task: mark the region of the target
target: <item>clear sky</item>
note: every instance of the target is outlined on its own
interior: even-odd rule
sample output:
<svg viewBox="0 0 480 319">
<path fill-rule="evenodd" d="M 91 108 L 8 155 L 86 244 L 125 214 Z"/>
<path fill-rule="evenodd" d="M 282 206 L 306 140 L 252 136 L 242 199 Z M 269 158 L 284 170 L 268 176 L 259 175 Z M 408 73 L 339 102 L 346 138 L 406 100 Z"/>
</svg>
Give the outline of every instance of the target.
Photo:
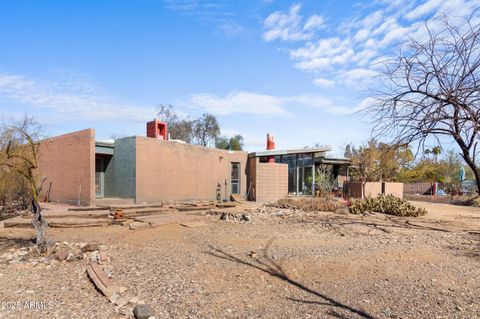
<svg viewBox="0 0 480 319">
<path fill-rule="evenodd" d="M 479 0 L 447 0 L 408 1 L 396 0 L 359 1 L 307 0 L 298 2 L 274 0 L 146 0 L 132 1 L 110 0 L 54 1 L 0 0 L 0 115 L 4 118 L 32 115 L 43 124 L 47 134 L 52 136 L 89 127 L 97 129 L 97 139 L 107 139 L 112 136 L 145 135 L 145 121 L 155 118 L 157 104 L 173 104 L 180 114 L 195 118 L 206 112 L 215 114 L 220 122 L 223 133 L 229 135 L 239 133 L 245 137 L 246 149 L 252 151 L 264 149 L 267 131 L 274 134 L 278 148 L 299 148 L 316 144 L 332 146 L 337 156 L 342 154 L 341 148 L 348 143 L 361 143 L 370 137 L 369 122 L 354 113 L 368 103 L 368 92 L 378 71 L 379 63 L 387 53 L 396 52 L 406 37 L 424 37 L 423 22 L 426 18 L 443 13 L 457 17 L 470 15 L 480 4 Z"/>
</svg>

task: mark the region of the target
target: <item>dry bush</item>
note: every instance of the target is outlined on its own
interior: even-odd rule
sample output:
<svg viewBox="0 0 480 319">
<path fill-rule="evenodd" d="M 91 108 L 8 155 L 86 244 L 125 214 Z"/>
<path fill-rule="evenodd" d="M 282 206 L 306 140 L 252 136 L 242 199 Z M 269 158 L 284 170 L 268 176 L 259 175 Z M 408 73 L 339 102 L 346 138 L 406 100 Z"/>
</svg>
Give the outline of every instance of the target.
<svg viewBox="0 0 480 319">
<path fill-rule="evenodd" d="M 474 195 L 470 196 L 466 196 L 456 199 L 451 204 L 463 206 L 480 207 L 480 197 L 477 195 Z"/>
<path fill-rule="evenodd" d="M 354 199 L 350 202 L 349 207 L 350 212 L 354 214 L 364 214 L 368 212 L 377 212 L 391 215 L 407 217 L 415 217 L 424 215 L 428 212 L 425 209 L 417 207 L 412 204 L 405 199 L 401 199 L 390 194 L 386 195 L 383 194 L 376 197 L 370 197 L 363 199 Z"/>
<path fill-rule="evenodd" d="M 333 197 L 315 197 L 311 198 L 287 198 L 281 199 L 269 205 L 269 206 L 279 208 L 297 209 L 305 211 L 315 211 L 334 212 L 338 208 L 344 206 L 343 202 Z"/>
</svg>

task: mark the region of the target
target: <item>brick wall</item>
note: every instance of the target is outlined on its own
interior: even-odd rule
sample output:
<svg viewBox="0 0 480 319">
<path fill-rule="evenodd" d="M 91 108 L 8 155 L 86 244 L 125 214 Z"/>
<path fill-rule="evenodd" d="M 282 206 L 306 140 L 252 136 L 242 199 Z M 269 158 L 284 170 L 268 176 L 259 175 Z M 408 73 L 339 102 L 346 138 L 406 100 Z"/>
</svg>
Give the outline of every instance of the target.
<svg viewBox="0 0 480 319">
<path fill-rule="evenodd" d="M 50 201 L 72 204 L 77 204 L 80 197 L 80 204 L 88 206 L 93 205 L 95 200 L 95 132 L 92 128 L 59 136 L 42 141 L 39 150 L 39 161 L 38 176 L 44 176 L 47 178 L 43 187 L 41 198 L 43 199 L 45 192 L 48 190 L 50 181 L 52 183 L 50 197 Z"/>
<path fill-rule="evenodd" d="M 267 201 L 274 201 L 288 196 L 288 164 L 272 163 L 259 163 L 257 158 L 256 167 L 255 200 L 260 202 Z"/>
<path fill-rule="evenodd" d="M 169 200 L 187 200 L 194 199 L 215 200 L 217 183 L 221 183 L 221 192 L 222 198 L 229 198 L 231 193 L 231 162 L 240 162 L 241 175 L 240 186 L 240 195 L 245 195 L 247 187 L 246 171 L 247 153 L 243 152 L 221 150 L 193 145 L 167 141 L 152 138 L 136 137 L 136 203 L 155 202 Z M 225 186 L 225 179 L 228 184 Z"/>
</svg>

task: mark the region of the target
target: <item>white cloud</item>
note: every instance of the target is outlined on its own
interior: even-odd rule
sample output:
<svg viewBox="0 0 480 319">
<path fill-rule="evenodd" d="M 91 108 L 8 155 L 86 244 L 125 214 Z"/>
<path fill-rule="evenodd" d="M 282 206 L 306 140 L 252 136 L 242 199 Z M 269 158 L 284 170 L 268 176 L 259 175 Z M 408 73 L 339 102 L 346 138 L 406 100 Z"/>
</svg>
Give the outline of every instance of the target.
<svg viewBox="0 0 480 319">
<path fill-rule="evenodd" d="M 303 18 L 300 14 L 301 4 L 293 4 L 287 13 L 277 11 L 269 15 L 264 22 L 264 27 L 265 31 L 263 35 L 264 40 L 268 42 L 273 40 L 294 41 L 306 40 L 311 39 L 314 34 L 314 31 L 324 26 L 324 18 L 319 15 L 311 15 L 304 24 L 302 24 Z"/>
<path fill-rule="evenodd" d="M 243 114 L 247 114 L 259 116 L 269 117 L 291 115 L 299 108 L 313 108 L 322 110 L 328 113 L 339 114 L 352 114 L 357 110 L 358 106 L 354 106 L 350 107 L 337 105 L 335 101 L 327 97 L 316 95 L 272 96 L 274 95 L 261 94 L 243 91 L 235 91 L 224 96 L 220 96 L 211 94 L 199 94 L 193 95 L 188 101 L 178 101 L 179 105 L 200 109 L 205 112 L 211 113 L 220 116 Z"/>
<path fill-rule="evenodd" d="M 62 78 L 57 80 L 46 80 L 36 79 L 20 75 L 0 73 L 0 96 L 13 101 L 26 104 L 35 107 L 49 108 L 59 113 L 65 113 L 78 118 L 96 120 L 115 120 L 144 121 L 155 115 L 155 111 L 153 107 L 146 107 L 134 105 L 123 102 L 117 98 L 102 93 L 87 81 L 83 79 L 70 75 L 66 78 Z"/>
<path fill-rule="evenodd" d="M 327 79 L 322 78 L 318 78 L 314 80 L 313 81 L 314 85 L 315 85 L 319 87 L 327 88 L 332 87 L 335 85 L 335 81 Z"/>
<path fill-rule="evenodd" d="M 420 41 L 425 39 L 428 35 L 424 21 L 425 17 L 437 17 L 443 15 L 447 15 L 451 24 L 470 16 L 480 5 L 480 0 L 451 0 L 447 1 L 431 0 L 412 2 L 408 2 L 396 0 L 378 0 L 371 6 L 367 6 L 357 11 L 354 17 L 348 18 L 333 32 L 314 30 L 309 33 L 298 33 L 302 18 L 299 13 L 300 5 L 291 6 L 289 13 L 275 12 L 266 21 L 278 33 L 265 33 L 266 40 L 280 39 L 284 40 L 293 39 L 292 34 L 299 34 L 295 39 L 303 41 L 301 45 L 287 50 L 295 67 L 312 75 L 313 85 L 324 87 L 331 84 L 318 79 L 330 78 L 338 83 L 357 88 L 366 83 L 371 83 L 369 79 L 377 74 L 375 70 L 379 70 L 378 61 L 385 61 L 384 57 L 404 47 L 411 37 Z M 323 18 L 317 24 L 325 28 L 325 22 Z M 480 22 L 480 11 L 476 11 L 477 19 L 473 21 Z M 369 11 L 373 5 L 377 9 Z M 433 23 L 430 27 L 434 29 Z"/>
<path fill-rule="evenodd" d="M 309 31 L 312 30 L 316 30 L 321 28 L 324 26 L 325 20 L 323 16 L 317 15 L 311 15 L 306 22 L 303 27 L 303 30 Z"/>
<path fill-rule="evenodd" d="M 265 116 L 275 116 L 288 114 L 287 113 L 283 106 L 281 99 L 273 96 L 242 91 L 235 91 L 223 97 L 212 94 L 199 94 L 193 95 L 189 101 L 184 105 L 200 108 L 210 113 L 218 115 L 251 114 Z"/>
<path fill-rule="evenodd" d="M 371 69 L 359 68 L 355 68 L 342 73 L 338 77 L 339 81 L 350 87 L 358 89 L 365 89 L 373 83 L 375 77 L 380 74 L 376 71 Z"/>
<path fill-rule="evenodd" d="M 221 32 L 226 36 L 230 38 L 234 37 L 243 32 L 244 28 L 238 22 L 234 21 L 235 14 L 228 9 L 224 1 L 196 0 L 162 0 L 165 7 L 170 10 L 178 12 L 184 15 L 192 17 L 198 20 L 199 22 L 213 25 L 216 33 Z"/>
<path fill-rule="evenodd" d="M 416 7 L 405 16 L 407 19 L 412 20 L 417 19 L 423 16 L 432 12 L 436 9 L 440 7 L 445 1 L 443 0 L 429 0 Z"/>
</svg>

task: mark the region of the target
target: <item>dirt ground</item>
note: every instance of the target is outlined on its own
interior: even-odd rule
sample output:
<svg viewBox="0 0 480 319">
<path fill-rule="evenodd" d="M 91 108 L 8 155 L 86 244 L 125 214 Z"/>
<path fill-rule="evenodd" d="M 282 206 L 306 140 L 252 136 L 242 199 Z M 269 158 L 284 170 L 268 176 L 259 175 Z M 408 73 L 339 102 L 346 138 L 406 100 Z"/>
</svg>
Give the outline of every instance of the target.
<svg viewBox="0 0 480 319">
<path fill-rule="evenodd" d="M 155 310 L 156 318 L 480 318 L 480 209 L 440 204 L 414 202 L 430 211 L 426 216 L 415 218 L 400 218 L 379 214 L 366 216 L 342 215 L 321 212 L 307 213 L 282 209 L 251 207 L 245 208 L 253 219 L 249 222 L 219 220 L 218 215 L 205 216 L 207 223 L 198 227 L 186 227 L 176 224 L 132 231 L 125 226 L 111 226 L 102 228 L 48 229 L 47 237 L 56 241 L 79 242 L 94 242 L 107 245 L 114 271 L 113 277 Z M 0 318 L 127 318 L 96 290 L 85 273 L 86 261 L 78 261 L 34 266 L 28 263 L 0 263 Z M 29 229 L 0 228 L 0 255 L 10 249 L 31 245 L 34 232 Z M 6 309 L 7 302 L 43 301 L 51 306 L 46 309 Z"/>
</svg>

